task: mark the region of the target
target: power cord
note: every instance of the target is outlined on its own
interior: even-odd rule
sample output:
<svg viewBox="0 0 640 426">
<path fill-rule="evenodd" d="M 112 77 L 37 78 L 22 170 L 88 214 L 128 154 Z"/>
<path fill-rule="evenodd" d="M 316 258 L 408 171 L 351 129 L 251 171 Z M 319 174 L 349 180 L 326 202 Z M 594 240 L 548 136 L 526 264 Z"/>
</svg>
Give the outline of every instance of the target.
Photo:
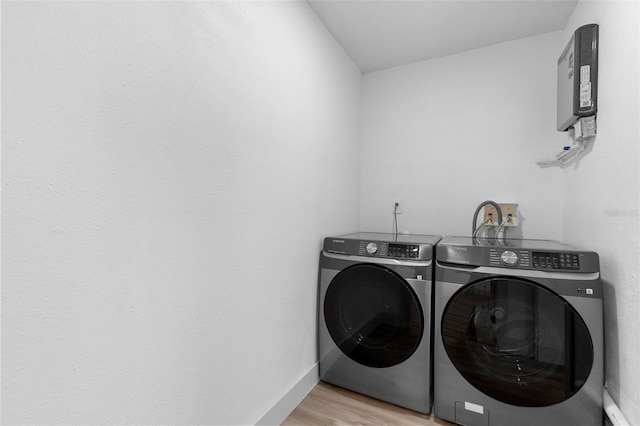
<svg viewBox="0 0 640 426">
<path fill-rule="evenodd" d="M 393 212 L 394 218 L 394 229 L 395 235 L 397 238 L 398 232 L 398 212 L 397 210 L 399 206 L 399 203 L 395 202 L 394 205 L 394 214 Z"/>
</svg>

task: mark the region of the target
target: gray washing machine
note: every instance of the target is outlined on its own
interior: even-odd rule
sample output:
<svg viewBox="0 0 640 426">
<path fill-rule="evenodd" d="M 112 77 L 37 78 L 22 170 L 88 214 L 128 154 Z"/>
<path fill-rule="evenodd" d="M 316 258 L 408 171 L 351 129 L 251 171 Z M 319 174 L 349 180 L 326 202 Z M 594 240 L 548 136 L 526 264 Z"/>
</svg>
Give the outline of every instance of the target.
<svg viewBox="0 0 640 426">
<path fill-rule="evenodd" d="M 318 339 L 320 379 L 329 383 L 423 413 L 429 413 L 431 409 L 431 345 L 432 259 L 435 245 L 441 237 L 421 235 L 403 235 L 372 233 L 358 233 L 326 238 L 319 262 Z"/>
<path fill-rule="evenodd" d="M 557 242 L 540 240 L 490 240 L 461 237 L 444 237 L 437 247 L 435 279 L 434 382 L 434 413 L 436 417 L 469 426 L 482 425 L 603 425 L 603 332 L 602 287 L 599 272 L 599 259 L 597 253 L 577 250 Z"/>
</svg>

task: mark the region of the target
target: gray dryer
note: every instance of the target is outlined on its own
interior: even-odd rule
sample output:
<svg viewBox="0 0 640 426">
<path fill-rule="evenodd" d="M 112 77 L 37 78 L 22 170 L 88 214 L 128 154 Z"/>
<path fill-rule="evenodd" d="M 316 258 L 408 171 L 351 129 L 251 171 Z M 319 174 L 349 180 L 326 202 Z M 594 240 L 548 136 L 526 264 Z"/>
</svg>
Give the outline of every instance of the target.
<svg viewBox="0 0 640 426">
<path fill-rule="evenodd" d="M 319 370 L 323 381 L 424 413 L 431 411 L 431 338 L 432 258 L 435 245 L 440 238 L 435 236 L 369 233 L 359 233 L 326 238 L 320 258 L 318 316 Z"/>
</svg>

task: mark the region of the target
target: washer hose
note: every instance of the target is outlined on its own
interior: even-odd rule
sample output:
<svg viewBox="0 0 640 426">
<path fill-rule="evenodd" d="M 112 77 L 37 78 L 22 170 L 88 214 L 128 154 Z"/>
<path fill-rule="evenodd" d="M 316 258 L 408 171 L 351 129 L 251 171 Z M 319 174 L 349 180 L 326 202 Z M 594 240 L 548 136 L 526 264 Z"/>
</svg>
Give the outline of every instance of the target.
<svg viewBox="0 0 640 426">
<path fill-rule="evenodd" d="M 477 233 L 482 227 L 486 221 L 482 224 L 480 228 L 476 228 L 476 224 L 478 215 L 481 209 L 486 205 L 492 205 L 496 209 L 498 216 L 498 224 L 502 224 L 503 215 L 500 207 L 495 201 L 488 200 L 481 203 L 477 208 L 475 212 L 473 217 L 472 230 L 472 237 L 475 238 Z"/>
</svg>

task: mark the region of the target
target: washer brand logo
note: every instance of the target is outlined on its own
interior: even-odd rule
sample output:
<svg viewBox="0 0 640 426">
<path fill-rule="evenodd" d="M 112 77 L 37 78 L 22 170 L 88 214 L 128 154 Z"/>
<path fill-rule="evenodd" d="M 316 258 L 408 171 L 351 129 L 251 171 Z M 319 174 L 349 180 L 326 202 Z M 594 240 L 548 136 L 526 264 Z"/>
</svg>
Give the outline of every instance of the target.
<svg viewBox="0 0 640 426">
<path fill-rule="evenodd" d="M 457 247 L 453 246 L 455 247 L 450 247 L 452 250 L 457 251 L 467 251 L 467 248 L 465 247 Z"/>
<path fill-rule="evenodd" d="M 344 240 L 337 240 L 335 239 L 331 241 L 334 243 L 343 243 L 346 241 Z"/>
<path fill-rule="evenodd" d="M 593 295 L 594 294 L 593 289 L 589 288 L 578 288 L 578 293 L 581 294 Z"/>
</svg>

